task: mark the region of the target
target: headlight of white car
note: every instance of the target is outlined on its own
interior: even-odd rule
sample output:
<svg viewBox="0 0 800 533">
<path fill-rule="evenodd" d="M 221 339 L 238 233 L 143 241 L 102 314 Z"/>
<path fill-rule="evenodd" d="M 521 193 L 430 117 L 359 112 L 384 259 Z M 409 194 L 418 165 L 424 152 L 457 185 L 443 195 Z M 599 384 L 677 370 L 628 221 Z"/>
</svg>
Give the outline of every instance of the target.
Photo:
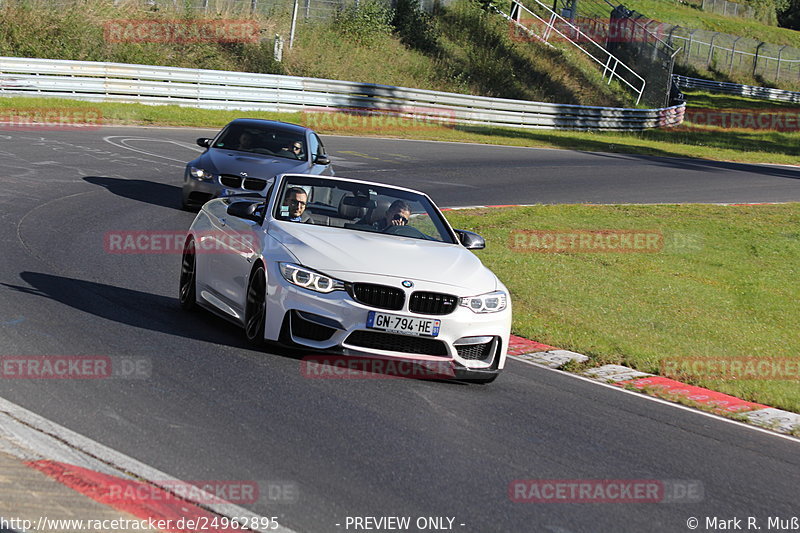
<svg viewBox="0 0 800 533">
<path fill-rule="evenodd" d="M 279 263 L 282 276 L 289 282 L 300 287 L 323 293 L 329 293 L 338 290 L 345 290 L 345 284 L 341 281 L 295 264 L 287 263 Z"/>
<path fill-rule="evenodd" d="M 490 313 L 503 311 L 507 306 L 507 296 L 505 292 L 501 291 L 496 291 L 478 296 L 460 298 L 459 304 L 470 309 L 476 313 Z"/>
<path fill-rule="evenodd" d="M 214 179 L 214 174 L 207 171 L 201 168 L 194 167 L 190 167 L 189 172 L 192 177 L 204 181 L 210 181 Z"/>
</svg>

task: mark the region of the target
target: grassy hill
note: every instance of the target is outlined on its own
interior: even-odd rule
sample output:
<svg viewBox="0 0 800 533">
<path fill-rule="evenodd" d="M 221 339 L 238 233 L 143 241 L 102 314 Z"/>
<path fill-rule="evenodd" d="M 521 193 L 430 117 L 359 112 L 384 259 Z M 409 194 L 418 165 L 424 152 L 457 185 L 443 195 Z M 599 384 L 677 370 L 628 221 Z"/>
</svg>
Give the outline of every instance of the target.
<svg viewBox="0 0 800 533">
<path fill-rule="evenodd" d="M 235 42 L 157 43 L 114 42 L 104 36 L 104 24 L 116 20 L 188 20 L 194 15 L 179 11 L 147 10 L 124 3 L 115 6 L 107 0 L 87 0 L 55 11 L 47 2 L 4 2 L 0 10 L 0 55 L 118 62 L 284 74 L 404 86 L 516 99 L 604 106 L 632 106 L 633 98 L 616 84 L 606 85 L 596 67 L 581 55 L 513 39 L 506 21 L 483 10 L 478 2 L 463 0 L 430 16 L 414 8 L 414 3 L 401 1 L 394 13 L 372 0 L 361 1 L 359 9 L 345 10 L 329 21 L 299 22 L 293 49 L 288 48 L 289 18 L 285 13 L 254 18 L 260 28 L 262 41 L 254 43 Z M 282 63 L 273 60 L 273 38 L 277 32 L 287 40 Z M 217 19 L 240 19 L 248 15 L 232 12 L 210 14 Z"/>
</svg>

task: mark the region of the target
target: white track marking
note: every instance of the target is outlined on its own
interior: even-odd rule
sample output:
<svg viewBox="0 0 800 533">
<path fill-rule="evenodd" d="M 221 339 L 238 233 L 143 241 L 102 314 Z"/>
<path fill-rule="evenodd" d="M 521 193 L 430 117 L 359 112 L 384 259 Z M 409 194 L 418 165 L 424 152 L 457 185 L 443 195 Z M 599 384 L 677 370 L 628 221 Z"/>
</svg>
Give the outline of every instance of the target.
<svg viewBox="0 0 800 533">
<path fill-rule="evenodd" d="M 557 372 L 561 375 L 588 382 L 617 391 L 621 393 L 633 395 L 638 398 L 659 403 L 727 423 L 733 424 L 753 431 L 757 431 L 771 436 L 785 439 L 796 443 L 800 443 L 800 439 L 792 436 L 779 433 L 738 421 L 734 420 L 665 400 L 638 392 L 632 391 L 613 385 L 602 382 L 576 374 L 555 369 L 514 356 L 508 355 L 509 359 L 550 371 Z"/>
<path fill-rule="evenodd" d="M 157 142 L 162 144 L 169 143 L 198 152 L 202 152 L 202 149 L 183 142 L 170 140 L 138 137 L 118 136 L 107 136 L 102 139 L 114 146 L 153 157 L 156 157 L 184 164 L 186 163 L 186 159 L 175 159 L 155 153 L 129 146 L 126 143 L 133 141 L 152 142 Z"/>
</svg>

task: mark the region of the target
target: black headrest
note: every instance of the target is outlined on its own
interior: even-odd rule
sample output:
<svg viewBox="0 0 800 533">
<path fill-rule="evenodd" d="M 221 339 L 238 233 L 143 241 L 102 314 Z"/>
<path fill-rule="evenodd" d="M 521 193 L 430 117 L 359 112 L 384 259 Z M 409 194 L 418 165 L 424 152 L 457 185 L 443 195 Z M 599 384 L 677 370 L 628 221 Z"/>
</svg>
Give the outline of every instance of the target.
<svg viewBox="0 0 800 533">
<path fill-rule="evenodd" d="M 368 207 L 372 201 L 367 198 L 356 197 L 351 193 L 346 193 L 340 200 L 338 210 L 340 217 L 352 220 L 362 218 L 366 215 Z"/>
</svg>

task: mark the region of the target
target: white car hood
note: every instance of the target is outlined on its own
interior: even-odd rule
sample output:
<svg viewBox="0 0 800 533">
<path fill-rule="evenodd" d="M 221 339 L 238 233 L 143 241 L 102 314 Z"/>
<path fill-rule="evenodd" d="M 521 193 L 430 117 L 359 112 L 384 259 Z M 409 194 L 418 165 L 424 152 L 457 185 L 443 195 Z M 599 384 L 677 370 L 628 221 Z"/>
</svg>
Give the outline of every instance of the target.
<svg viewBox="0 0 800 533">
<path fill-rule="evenodd" d="M 269 233 L 292 253 L 302 265 L 350 281 L 354 280 L 345 273 L 365 273 L 418 281 L 425 281 L 464 289 L 465 293 L 476 294 L 493 291 L 497 288 L 497 278 L 474 254 L 461 246 L 417 239 L 299 223 L 271 222 Z"/>
</svg>

